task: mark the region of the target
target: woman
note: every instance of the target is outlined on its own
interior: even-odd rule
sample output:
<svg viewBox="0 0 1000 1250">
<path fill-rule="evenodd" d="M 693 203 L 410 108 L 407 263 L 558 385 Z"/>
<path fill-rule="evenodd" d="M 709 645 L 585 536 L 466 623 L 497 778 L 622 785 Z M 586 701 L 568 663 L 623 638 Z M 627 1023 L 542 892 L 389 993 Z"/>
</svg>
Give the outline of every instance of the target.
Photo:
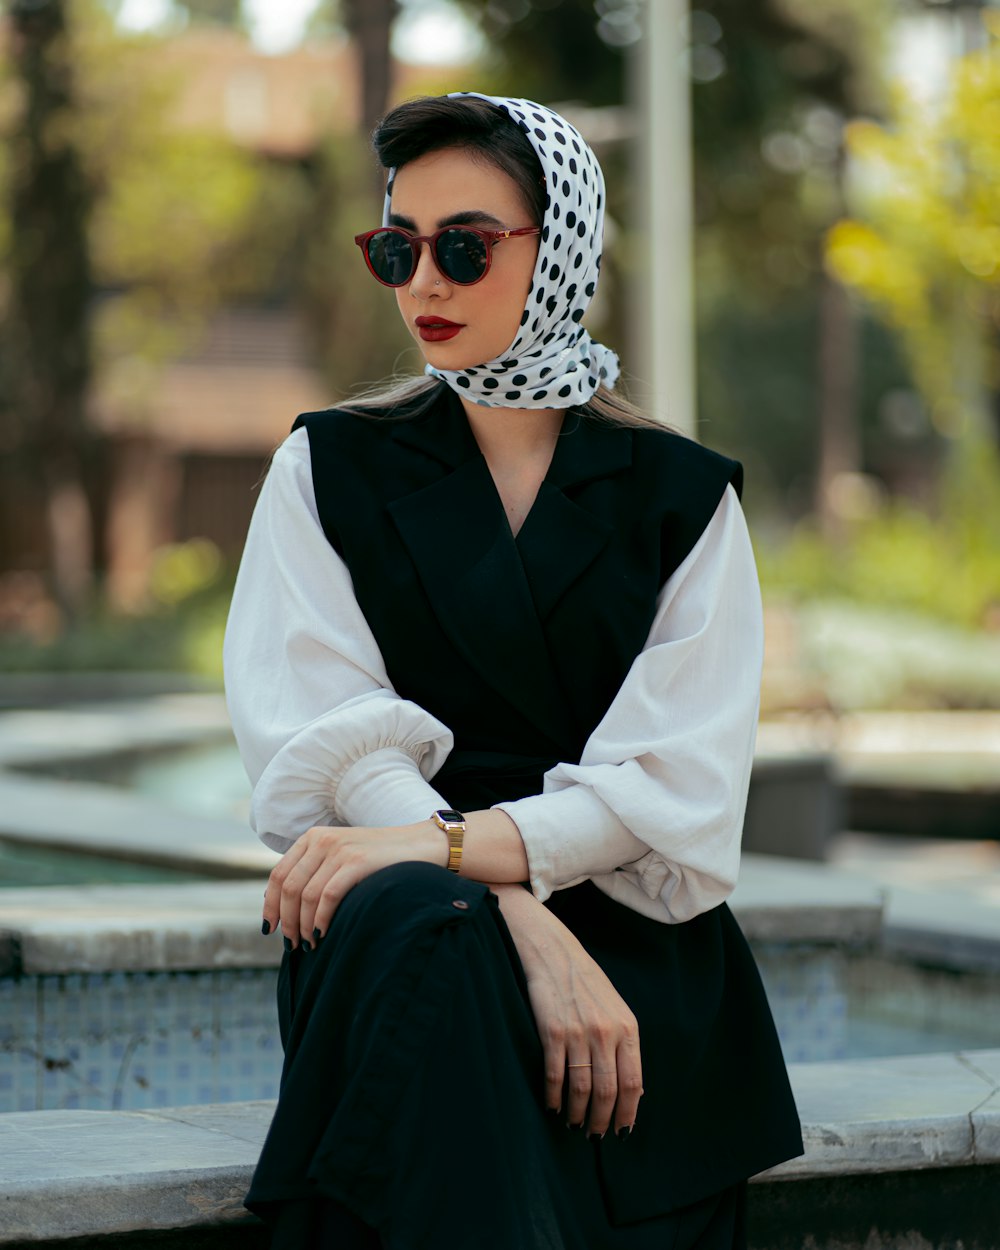
<svg viewBox="0 0 1000 1250">
<path fill-rule="evenodd" d="M 253 784 L 253 826 L 282 857 L 268 880 L 262 930 L 284 934 L 278 1005 L 286 1059 L 277 1111 L 246 1203 L 274 1225 L 274 1246 L 387 1247 L 393 1250 L 655 1250 L 742 1246 L 744 1178 L 801 1151 L 798 1124 L 773 1026 L 751 955 L 724 901 L 734 883 L 757 711 L 761 637 L 757 578 L 737 496 L 740 466 L 647 422 L 612 394 L 618 359 L 579 325 L 600 270 L 604 185 L 598 163 L 574 127 L 534 102 L 463 94 L 400 105 L 377 128 L 374 147 L 389 173 L 383 228 L 357 236 L 370 273 L 395 291 L 399 311 L 427 361 L 425 380 L 345 409 L 303 415 L 276 456 L 251 526 L 226 635 L 227 688 L 235 731 Z"/>
</svg>

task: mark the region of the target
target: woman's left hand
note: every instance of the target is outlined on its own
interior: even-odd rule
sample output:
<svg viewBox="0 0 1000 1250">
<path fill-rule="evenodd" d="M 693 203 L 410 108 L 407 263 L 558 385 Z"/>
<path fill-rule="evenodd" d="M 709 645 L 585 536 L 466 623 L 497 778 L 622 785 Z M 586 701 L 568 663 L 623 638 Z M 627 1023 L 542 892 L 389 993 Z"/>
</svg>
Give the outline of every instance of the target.
<svg viewBox="0 0 1000 1250">
<path fill-rule="evenodd" d="M 324 935 L 340 902 L 354 885 L 381 868 L 402 862 L 423 861 L 445 866 L 448 860 L 448 839 L 430 820 L 417 825 L 394 827 L 312 827 L 294 843 L 270 874 L 263 910 L 265 932 L 274 931 L 280 921 L 283 937 L 293 945 L 314 943 Z"/>
</svg>

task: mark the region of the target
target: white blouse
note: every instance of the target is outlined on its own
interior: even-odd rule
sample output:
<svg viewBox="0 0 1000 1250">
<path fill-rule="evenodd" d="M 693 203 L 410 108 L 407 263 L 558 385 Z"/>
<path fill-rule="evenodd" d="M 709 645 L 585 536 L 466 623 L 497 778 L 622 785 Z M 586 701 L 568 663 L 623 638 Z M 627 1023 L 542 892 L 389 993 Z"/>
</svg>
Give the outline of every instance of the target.
<svg viewBox="0 0 1000 1250">
<path fill-rule="evenodd" d="M 560 763 L 545 775 L 543 794 L 497 805 L 515 820 L 526 848 L 532 892 L 540 899 L 587 878 L 615 900 L 659 921 L 678 923 L 719 905 L 734 888 L 757 721 L 763 642 L 760 596 L 749 535 L 736 493 L 730 485 L 700 540 L 663 587 L 647 641 L 577 764 Z M 454 743 L 448 726 L 394 691 L 377 644 L 355 598 L 350 573 L 322 531 L 315 500 L 307 431 L 299 429 L 276 452 L 251 522 L 226 629 L 224 658 L 227 698 L 234 731 L 253 789 L 250 823 L 265 844 L 282 854 L 311 825 L 400 825 L 422 820 L 449 801 L 431 784 Z"/>
</svg>

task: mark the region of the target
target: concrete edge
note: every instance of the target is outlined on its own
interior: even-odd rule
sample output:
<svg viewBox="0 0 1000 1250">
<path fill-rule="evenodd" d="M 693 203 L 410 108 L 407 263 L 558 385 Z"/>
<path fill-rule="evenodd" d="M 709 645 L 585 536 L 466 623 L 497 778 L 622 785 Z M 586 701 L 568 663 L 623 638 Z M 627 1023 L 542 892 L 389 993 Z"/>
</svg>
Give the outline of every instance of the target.
<svg viewBox="0 0 1000 1250">
<path fill-rule="evenodd" d="M 969 1113 L 957 1113 L 949 1116 L 921 1119 L 803 1124 L 804 1155 L 785 1162 L 759 1175 L 755 1180 L 794 1180 L 846 1174 L 855 1175 L 963 1166 L 978 1162 L 996 1162 L 1000 1155 L 989 1158 L 977 1157 Z"/>
<path fill-rule="evenodd" d="M 947 929 L 929 925 L 919 928 L 911 924 L 895 923 L 887 919 L 883 930 L 882 947 L 886 954 L 901 957 L 913 962 L 965 971 L 1000 973 L 1000 938 L 991 934 L 963 931 L 959 928 L 957 916 L 955 926 Z"/>
<path fill-rule="evenodd" d="M 970 1117 L 971 1129 L 973 1137 L 973 1148 L 976 1162 L 990 1162 L 1000 1159 L 1000 1089 L 998 1089 L 973 1111 Z"/>
<path fill-rule="evenodd" d="M 791 906 L 743 904 L 732 907 L 746 938 L 751 942 L 835 944 L 842 948 L 874 947 L 880 940 L 882 932 L 882 913 L 879 907 L 861 905 L 847 906 L 839 904 Z"/>
<path fill-rule="evenodd" d="M 173 884 L 37 887 L 0 893 L 0 976 L 271 967 L 280 962 L 280 942 L 261 938 L 259 909 L 266 873 L 261 867 L 252 880 Z M 749 940 L 758 942 L 836 944 L 853 948 L 877 946 L 883 927 L 882 893 L 828 868 L 748 856 L 744 877 L 733 896 L 732 908 Z"/>
<path fill-rule="evenodd" d="M 0 1244 L 237 1222 L 252 1219 L 241 1206 L 275 1104 L 259 1102 L 185 1106 L 137 1112 L 43 1112 L 0 1115 L 0 1129 L 30 1126 L 30 1146 L 46 1160 L 37 1178 L 32 1176 L 30 1160 L 21 1179 L 7 1184 L 0 1207 Z M 834 1119 L 810 1111 L 809 1085 L 826 1084 L 816 1065 L 790 1065 L 793 1082 L 798 1084 L 806 1153 L 752 1178 L 756 1184 L 1000 1163 L 1000 1085 L 994 1075 L 1000 1050 L 920 1057 L 921 1069 L 914 1070 L 915 1057 L 880 1060 L 878 1069 L 920 1091 L 934 1072 L 962 1070 L 963 1079 L 937 1114 Z M 98 1135 L 114 1145 L 97 1175 L 51 1176 L 51 1157 L 76 1158 L 70 1138 L 92 1139 L 97 1124 L 108 1130 Z M 200 1166 L 161 1167 L 160 1162 L 171 1147 L 171 1138 L 182 1159 L 195 1153 L 203 1160 Z M 145 1171 L 141 1162 L 144 1127 L 157 1165 Z M 829 1074 L 850 1082 L 852 1065 L 846 1061 Z M 211 1166 L 212 1152 L 217 1149 L 227 1158 L 223 1165 Z M 18 1134 L 8 1133 L 5 1150 L 10 1156 Z M 53 1150 L 44 1149 L 47 1132 L 53 1133 Z M 898 1098 L 898 1090 L 888 1094 L 889 1103 Z"/>
<path fill-rule="evenodd" d="M 0 1211 L 0 1244 L 15 1241 L 53 1241 L 88 1236 L 183 1228 L 206 1225 L 253 1222 L 254 1217 L 242 1206 L 255 1163 L 243 1165 L 168 1171 L 123 1177 L 78 1178 L 58 1186 L 47 1186 L 41 1194 L 38 1186 L 6 1184 Z"/>
</svg>

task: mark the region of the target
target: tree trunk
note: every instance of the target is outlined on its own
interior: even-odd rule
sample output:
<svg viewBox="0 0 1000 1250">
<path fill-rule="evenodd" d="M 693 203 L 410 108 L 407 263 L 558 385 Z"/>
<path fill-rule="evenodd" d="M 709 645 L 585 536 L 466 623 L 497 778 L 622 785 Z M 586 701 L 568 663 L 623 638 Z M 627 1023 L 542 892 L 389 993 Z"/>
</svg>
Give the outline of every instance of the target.
<svg viewBox="0 0 1000 1250">
<path fill-rule="evenodd" d="M 370 134 L 376 123 L 386 110 L 391 88 L 391 66 L 390 39 L 391 27 L 399 7 L 398 0 L 344 0 L 344 14 L 347 28 L 357 47 L 360 67 L 360 120 L 365 133 Z"/>
<path fill-rule="evenodd" d="M 824 272 L 820 278 L 818 366 L 819 398 L 818 428 L 819 444 L 816 496 L 816 508 L 822 530 L 828 537 L 837 538 L 842 530 L 842 514 L 837 505 L 836 481 L 845 474 L 858 473 L 861 467 L 861 451 L 857 412 L 858 370 L 858 336 L 850 301 L 842 286 Z"/>
<path fill-rule="evenodd" d="M 21 114 L 9 141 L 12 235 L 10 259 L 9 371 L 15 453 L 27 475 L 44 494 L 50 552 L 49 565 L 53 594 L 67 621 L 75 619 L 90 593 L 93 570 L 93 529 L 87 473 L 96 448 L 87 427 L 86 411 L 91 369 L 89 314 L 92 286 L 87 234 L 90 198 L 75 139 L 74 73 L 64 0 L 15 0 L 10 9 L 10 45 L 15 76 L 21 95 Z"/>
</svg>

